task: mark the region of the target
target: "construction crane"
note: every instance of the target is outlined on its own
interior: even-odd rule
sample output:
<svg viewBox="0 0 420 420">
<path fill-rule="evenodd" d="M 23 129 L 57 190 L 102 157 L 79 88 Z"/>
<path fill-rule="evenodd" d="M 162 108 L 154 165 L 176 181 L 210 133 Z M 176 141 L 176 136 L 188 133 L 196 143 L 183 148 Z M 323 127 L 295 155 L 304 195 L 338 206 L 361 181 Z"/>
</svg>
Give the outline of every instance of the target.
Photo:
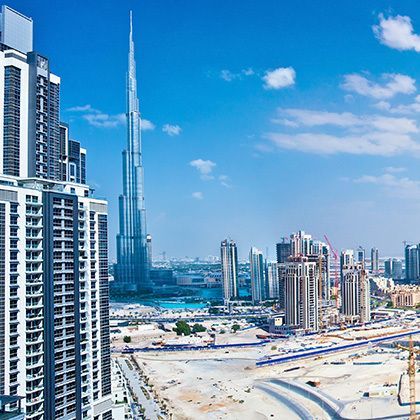
<svg viewBox="0 0 420 420">
<path fill-rule="evenodd" d="M 336 308 L 338 308 L 338 296 L 339 278 L 337 270 L 337 268 L 339 265 L 339 259 L 337 251 L 334 249 L 329 239 L 325 233 L 324 237 L 332 253 L 336 266 L 334 271 L 335 275 L 335 281 L 334 285 L 335 293 L 336 304 Z"/>
<path fill-rule="evenodd" d="M 409 376 L 409 384 L 410 406 L 410 413 L 409 420 L 417 420 L 416 411 L 416 382 L 415 378 L 416 374 L 416 355 L 420 354 L 420 350 L 414 348 L 413 340 L 411 334 L 409 337 L 409 345 L 408 347 L 397 344 L 397 348 L 404 350 L 409 352 L 408 363 L 408 367 L 407 372 Z"/>
</svg>

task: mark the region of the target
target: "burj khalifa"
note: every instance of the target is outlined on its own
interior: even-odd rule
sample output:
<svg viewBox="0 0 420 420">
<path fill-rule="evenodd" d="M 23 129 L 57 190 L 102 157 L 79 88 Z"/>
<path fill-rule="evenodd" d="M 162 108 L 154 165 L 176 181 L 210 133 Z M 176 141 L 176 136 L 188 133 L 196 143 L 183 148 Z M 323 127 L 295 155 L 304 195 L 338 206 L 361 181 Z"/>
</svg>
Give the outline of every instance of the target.
<svg viewBox="0 0 420 420">
<path fill-rule="evenodd" d="M 132 14 L 130 11 L 130 24 L 127 87 L 127 149 L 123 151 L 123 192 L 119 198 L 119 233 L 117 237 L 117 263 L 115 267 L 115 280 L 112 288 L 117 292 L 126 293 L 126 292 L 139 293 L 150 292 L 152 288 L 150 278 L 148 249 L 146 239 L 147 234 L 146 227 L 146 213 L 144 195 L 144 176 L 142 160 L 141 129 L 141 119 L 137 94 L 136 67 L 134 51 L 132 20 Z"/>
</svg>

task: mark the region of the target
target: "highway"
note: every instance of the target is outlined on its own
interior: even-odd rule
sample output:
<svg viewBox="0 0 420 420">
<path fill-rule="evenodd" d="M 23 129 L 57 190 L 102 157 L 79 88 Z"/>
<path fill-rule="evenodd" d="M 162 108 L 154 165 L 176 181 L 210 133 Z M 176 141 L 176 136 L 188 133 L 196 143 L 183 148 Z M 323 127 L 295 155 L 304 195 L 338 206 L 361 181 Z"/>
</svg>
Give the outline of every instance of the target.
<svg viewBox="0 0 420 420">
<path fill-rule="evenodd" d="M 420 334 L 420 329 L 392 335 L 363 340 L 356 341 L 352 343 L 318 349 L 296 352 L 269 359 L 257 361 L 256 363 L 257 367 L 285 363 L 302 359 L 307 358 L 325 355 L 327 354 L 350 350 L 362 347 L 371 344 L 375 344 L 392 340 L 405 338 L 411 335 L 415 335 Z"/>
<path fill-rule="evenodd" d="M 118 317 L 112 316 L 110 318 L 111 321 L 121 321 L 142 322 L 147 323 L 151 322 L 162 323 L 172 323 L 181 320 L 187 320 L 193 322 L 201 322 L 205 321 L 223 319 L 221 320 L 244 319 L 258 319 L 265 320 L 271 315 L 266 313 L 261 313 L 259 314 L 246 314 L 206 315 L 190 314 L 187 316 L 176 315 L 169 317 L 161 317 L 157 316 L 153 317 L 119 316 Z"/>
</svg>

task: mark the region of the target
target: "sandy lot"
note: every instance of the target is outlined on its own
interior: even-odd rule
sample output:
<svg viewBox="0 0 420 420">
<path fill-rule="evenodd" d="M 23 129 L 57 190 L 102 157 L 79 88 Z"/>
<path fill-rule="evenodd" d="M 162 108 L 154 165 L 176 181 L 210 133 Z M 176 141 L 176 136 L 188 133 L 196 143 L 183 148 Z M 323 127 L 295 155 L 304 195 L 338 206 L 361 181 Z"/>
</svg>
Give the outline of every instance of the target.
<svg viewBox="0 0 420 420">
<path fill-rule="evenodd" d="M 136 354 L 136 358 L 158 391 L 160 397 L 166 401 L 175 419 L 291 419 L 298 418 L 293 411 L 262 388 L 267 387 L 275 392 L 293 400 L 307 409 L 316 418 L 330 418 L 316 404 L 271 382 L 272 378 L 286 379 L 305 386 L 307 381 L 316 380 L 320 382 L 319 388 L 311 388 L 317 392 L 322 392 L 333 401 L 344 405 L 341 415 L 351 418 L 369 418 L 393 415 L 402 415 L 408 413 L 408 407 L 399 407 L 396 395 L 366 398 L 365 393 L 377 387 L 398 385 L 401 373 L 406 370 L 407 360 L 398 358 L 396 353 L 386 352 L 377 353 L 367 348 L 356 356 L 354 352 L 343 353 L 316 360 L 309 359 L 293 364 L 270 366 L 262 368 L 255 368 L 255 360 L 271 349 L 252 348 L 223 351 L 184 352 L 145 354 Z M 374 365 L 357 365 L 353 363 L 380 362 Z M 298 370 L 287 371 L 288 369 L 299 366 Z M 342 361 L 346 364 L 330 364 Z M 416 389 L 420 389 L 420 379 Z"/>
</svg>

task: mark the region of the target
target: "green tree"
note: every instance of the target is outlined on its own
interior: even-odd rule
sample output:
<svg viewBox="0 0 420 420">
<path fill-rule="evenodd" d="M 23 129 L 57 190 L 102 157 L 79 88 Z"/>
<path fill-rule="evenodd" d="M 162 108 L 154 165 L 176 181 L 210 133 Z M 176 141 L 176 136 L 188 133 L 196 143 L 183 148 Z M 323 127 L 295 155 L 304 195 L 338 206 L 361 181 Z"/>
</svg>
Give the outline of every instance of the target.
<svg viewBox="0 0 420 420">
<path fill-rule="evenodd" d="M 124 343 L 131 343 L 131 336 L 124 336 L 123 339 Z"/>
<path fill-rule="evenodd" d="M 178 321 L 175 325 L 176 325 L 176 327 L 172 329 L 178 334 L 176 335 L 183 335 L 187 336 L 191 334 L 191 328 L 189 325 L 186 321 L 180 320 L 182 321 Z"/>
<path fill-rule="evenodd" d="M 206 328 L 202 325 L 197 323 L 193 325 L 192 330 L 193 333 L 201 332 L 205 332 L 206 330 Z"/>
<path fill-rule="evenodd" d="M 237 324 L 233 324 L 231 330 L 232 328 L 232 330 L 235 334 L 240 328 L 241 327 Z"/>
</svg>

